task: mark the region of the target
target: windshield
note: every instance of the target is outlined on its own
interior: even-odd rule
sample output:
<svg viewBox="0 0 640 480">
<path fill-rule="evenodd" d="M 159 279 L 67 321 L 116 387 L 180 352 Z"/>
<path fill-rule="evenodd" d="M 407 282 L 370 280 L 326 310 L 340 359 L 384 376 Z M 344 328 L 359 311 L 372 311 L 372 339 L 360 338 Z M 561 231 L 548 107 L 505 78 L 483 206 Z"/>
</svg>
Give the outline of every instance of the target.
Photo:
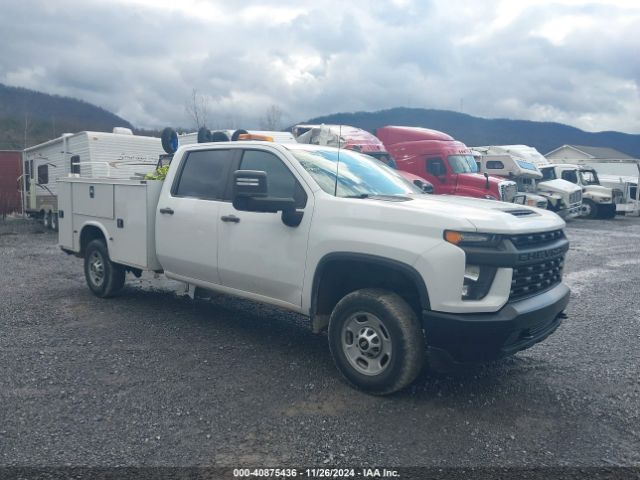
<svg viewBox="0 0 640 480">
<path fill-rule="evenodd" d="M 540 181 L 546 181 L 553 180 L 557 178 L 553 167 L 548 167 L 550 168 L 540 168 L 541 174 L 542 172 L 543 177 Z"/>
<path fill-rule="evenodd" d="M 600 185 L 600 183 L 597 174 L 594 170 L 583 170 L 579 172 L 582 182 L 580 182 L 584 185 Z"/>
<path fill-rule="evenodd" d="M 478 167 L 473 156 L 471 155 L 449 155 L 448 160 L 449 164 L 453 173 L 459 174 L 464 173 L 478 173 Z"/>
<path fill-rule="evenodd" d="M 396 196 L 411 194 L 422 193 L 420 189 L 404 179 L 397 172 L 378 161 L 370 157 L 352 151 L 344 150 L 339 151 L 333 149 L 321 150 L 289 149 L 294 156 L 326 193 L 340 197 Z M 336 170 L 338 171 L 337 192 L 336 191 Z"/>
</svg>

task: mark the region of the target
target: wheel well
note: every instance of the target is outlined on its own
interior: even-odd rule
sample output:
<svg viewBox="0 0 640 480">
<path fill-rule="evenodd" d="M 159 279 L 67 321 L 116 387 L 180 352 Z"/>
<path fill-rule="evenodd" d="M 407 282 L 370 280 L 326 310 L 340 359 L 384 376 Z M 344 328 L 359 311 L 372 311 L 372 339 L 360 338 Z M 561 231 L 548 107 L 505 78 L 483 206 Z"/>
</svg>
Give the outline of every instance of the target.
<svg viewBox="0 0 640 480">
<path fill-rule="evenodd" d="M 336 304 L 345 296 L 351 292 L 365 288 L 379 288 L 392 291 L 400 295 L 420 317 L 422 310 L 429 308 L 426 287 L 421 276 L 410 266 L 382 259 L 359 258 L 354 254 L 352 258 L 340 257 L 321 263 L 314 279 L 311 315 L 314 331 L 322 331 L 328 324 L 328 319 Z"/>
<path fill-rule="evenodd" d="M 88 225 L 82 229 L 80 237 L 80 254 L 84 255 L 87 246 L 92 240 L 99 239 L 105 240 L 105 237 L 102 231 L 97 227 L 92 225 Z"/>
</svg>

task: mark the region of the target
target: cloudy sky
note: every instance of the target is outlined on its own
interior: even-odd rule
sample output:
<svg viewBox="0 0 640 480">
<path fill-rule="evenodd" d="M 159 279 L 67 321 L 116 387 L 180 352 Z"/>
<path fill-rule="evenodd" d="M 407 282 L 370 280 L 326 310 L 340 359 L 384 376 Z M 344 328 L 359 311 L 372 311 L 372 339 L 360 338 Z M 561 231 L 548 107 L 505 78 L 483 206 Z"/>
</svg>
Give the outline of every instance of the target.
<svg viewBox="0 0 640 480">
<path fill-rule="evenodd" d="M 616 130 L 640 134 L 640 4 L 637 0 L 583 1 L 559 0 L 348 0 L 244 0 L 240 2 L 206 0 L 4 0 L 0 20 L 0 83 L 80 98 L 115 112 L 139 127 L 193 126 L 185 107 L 195 89 L 209 106 L 208 123 L 211 128 L 254 127 L 273 104 L 282 111 L 284 124 L 339 111 L 373 111 L 398 106 L 434 108 L 462 111 L 477 116 L 564 122 L 591 131 Z"/>
</svg>

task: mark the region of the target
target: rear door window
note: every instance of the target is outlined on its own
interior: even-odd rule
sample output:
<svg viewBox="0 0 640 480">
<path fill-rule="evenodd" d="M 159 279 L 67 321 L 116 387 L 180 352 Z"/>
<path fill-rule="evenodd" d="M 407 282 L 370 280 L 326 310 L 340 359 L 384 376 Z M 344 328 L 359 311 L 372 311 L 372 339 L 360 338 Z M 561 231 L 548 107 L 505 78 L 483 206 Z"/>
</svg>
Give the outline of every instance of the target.
<svg viewBox="0 0 640 480">
<path fill-rule="evenodd" d="M 228 178 L 232 159 L 231 150 L 205 150 L 191 151 L 182 163 L 177 179 L 172 190 L 173 196 L 197 198 L 209 200 L 216 200 L 223 199 L 228 182 Z"/>
</svg>

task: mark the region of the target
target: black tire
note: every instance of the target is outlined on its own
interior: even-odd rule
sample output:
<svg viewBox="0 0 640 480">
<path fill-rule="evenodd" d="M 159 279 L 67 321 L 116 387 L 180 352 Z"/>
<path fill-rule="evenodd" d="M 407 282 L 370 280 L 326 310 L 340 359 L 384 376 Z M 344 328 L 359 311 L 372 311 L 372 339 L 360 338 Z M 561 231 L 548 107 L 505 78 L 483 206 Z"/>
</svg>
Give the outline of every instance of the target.
<svg viewBox="0 0 640 480">
<path fill-rule="evenodd" d="M 178 137 L 176 131 L 169 127 L 166 127 L 161 134 L 161 143 L 163 148 L 166 153 L 170 154 L 174 154 L 178 147 Z"/>
<path fill-rule="evenodd" d="M 616 206 L 613 204 L 609 205 L 600 205 L 599 209 L 599 213 L 602 219 L 611 219 L 615 217 L 616 215 Z"/>
<path fill-rule="evenodd" d="M 335 307 L 330 318 L 328 331 L 329 345 L 333 359 L 338 369 L 347 381 L 356 388 L 374 395 L 388 395 L 404 388 L 413 382 L 423 368 L 425 361 L 425 341 L 424 334 L 415 312 L 399 295 L 390 291 L 378 289 L 362 289 L 346 295 Z M 379 345 L 380 339 L 390 345 L 390 353 L 385 361 L 383 348 L 372 361 L 373 369 L 367 374 L 362 371 L 370 367 L 367 354 L 377 355 L 368 351 L 361 354 L 363 346 L 370 350 L 370 346 Z M 381 325 L 371 331 L 365 331 L 378 320 Z M 347 351 L 360 356 L 356 359 L 349 360 Z M 360 331 L 355 337 L 350 324 Z M 375 343 L 376 336 L 380 338 Z"/>
<path fill-rule="evenodd" d="M 211 132 L 208 128 L 204 127 L 202 127 L 198 130 L 197 137 L 197 143 L 207 143 L 212 142 L 212 136 Z"/>
<path fill-rule="evenodd" d="M 239 130 L 234 131 L 231 137 L 231 141 L 238 141 L 240 135 L 242 134 L 246 134 L 250 133 L 246 130 L 242 129 L 237 129 Z"/>
<path fill-rule="evenodd" d="M 50 227 L 53 231 L 57 232 L 59 228 L 58 221 L 58 213 L 52 213 L 51 216 L 51 220 Z"/>
<path fill-rule="evenodd" d="M 598 205 L 590 199 L 583 199 L 582 203 L 583 203 L 583 216 L 590 219 L 594 219 L 598 217 L 599 212 Z"/>
<path fill-rule="evenodd" d="M 124 267 L 118 264 L 111 262 L 105 242 L 101 239 L 95 239 L 88 244 L 85 251 L 84 264 L 85 279 L 91 291 L 97 296 L 101 298 L 107 298 L 112 296 L 123 288 L 125 281 L 125 271 Z M 102 274 L 97 275 L 98 264 L 93 262 L 100 262 Z M 98 281 L 97 277 L 101 276 L 102 280 Z"/>
<path fill-rule="evenodd" d="M 51 227 L 51 212 L 44 212 L 42 218 L 43 227 L 46 229 L 50 229 Z"/>
<path fill-rule="evenodd" d="M 227 133 L 222 131 L 217 131 L 212 134 L 212 138 L 211 141 L 214 142 L 225 142 L 230 140 L 230 139 Z"/>
</svg>

